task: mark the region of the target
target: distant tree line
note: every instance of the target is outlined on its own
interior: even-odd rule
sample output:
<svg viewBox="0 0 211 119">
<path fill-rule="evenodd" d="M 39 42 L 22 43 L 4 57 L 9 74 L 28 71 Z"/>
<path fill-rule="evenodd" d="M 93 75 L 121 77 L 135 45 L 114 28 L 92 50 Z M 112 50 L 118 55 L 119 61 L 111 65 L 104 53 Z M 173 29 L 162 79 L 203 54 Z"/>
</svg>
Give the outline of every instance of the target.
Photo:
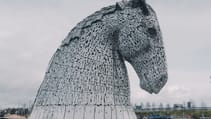
<svg viewBox="0 0 211 119">
<path fill-rule="evenodd" d="M 184 102 L 179 104 L 175 104 L 171 105 L 168 103 L 165 104 L 161 103 L 155 104 L 154 102 L 150 103 L 151 102 L 146 102 L 146 104 L 140 103 L 139 105 L 135 104 L 135 108 L 137 109 L 141 109 L 148 110 L 146 109 L 150 110 L 157 109 L 161 110 L 166 109 L 191 109 L 196 108 L 194 109 L 199 108 L 204 109 L 208 108 L 206 103 L 203 101 L 202 101 L 200 106 L 197 106 L 193 100 L 186 102 Z M 211 108 L 210 106 L 209 108 Z"/>
<path fill-rule="evenodd" d="M 30 113 L 31 112 L 29 108 L 9 108 L 1 110 L 0 111 L 0 117 L 3 117 L 8 114 L 14 114 L 27 117 Z"/>
<path fill-rule="evenodd" d="M 202 119 L 200 118 L 207 117 L 211 118 L 211 107 L 207 107 L 206 103 L 202 101 L 201 104 L 201 106 L 196 106 L 196 105 L 193 100 L 188 102 L 184 102 L 181 104 L 175 104 L 171 105 L 167 103 L 168 104 L 158 103 L 157 105 L 154 103 L 146 102 L 146 104 L 141 103 L 140 105 L 135 105 L 134 109 L 136 113 L 138 119 L 143 119 L 146 117 L 150 118 L 151 119 L 165 119 L 182 118 L 200 119 Z"/>
</svg>

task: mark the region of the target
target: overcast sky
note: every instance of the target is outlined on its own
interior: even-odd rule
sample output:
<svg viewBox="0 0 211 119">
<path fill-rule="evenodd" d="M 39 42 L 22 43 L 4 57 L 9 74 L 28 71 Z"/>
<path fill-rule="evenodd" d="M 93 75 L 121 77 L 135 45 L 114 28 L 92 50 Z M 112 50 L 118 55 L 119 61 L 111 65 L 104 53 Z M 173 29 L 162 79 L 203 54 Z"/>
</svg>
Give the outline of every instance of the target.
<svg viewBox="0 0 211 119">
<path fill-rule="evenodd" d="M 75 25 L 84 18 L 102 7 L 115 3 L 117 0 L 53 0 L 0 0 L 0 108 L 6 107 L 19 106 L 33 102 L 37 91 L 43 79 L 46 68 L 51 57 L 64 38 Z M 152 7 L 156 10 L 163 34 L 166 49 L 169 73 L 169 79 L 167 84 L 158 95 L 152 95 L 147 93 L 139 88 L 139 80 L 132 67 L 127 63 L 128 68 L 131 88 L 131 100 L 133 104 L 137 104 L 149 102 L 154 102 L 158 104 L 161 102 L 165 104 L 169 103 L 173 104 L 186 102 L 190 100 L 200 107 L 202 102 L 207 103 L 207 106 L 211 106 L 211 78 L 210 80 L 211 72 L 211 13 L 211 1 L 209 0 L 148 0 Z"/>
</svg>

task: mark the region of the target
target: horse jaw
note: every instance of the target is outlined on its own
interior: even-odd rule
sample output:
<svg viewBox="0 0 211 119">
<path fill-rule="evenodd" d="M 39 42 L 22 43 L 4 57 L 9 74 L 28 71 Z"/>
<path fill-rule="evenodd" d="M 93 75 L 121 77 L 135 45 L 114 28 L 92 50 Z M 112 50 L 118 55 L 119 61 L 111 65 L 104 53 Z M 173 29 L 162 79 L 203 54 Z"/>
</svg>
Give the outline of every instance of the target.
<svg viewBox="0 0 211 119">
<path fill-rule="evenodd" d="M 132 65 L 136 72 L 140 80 L 140 87 L 146 91 L 152 94 L 153 93 L 158 94 L 162 88 L 163 88 L 166 83 L 168 78 L 166 62 L 162 62 L 164 63 L 161 65 L 152 65 L 150 63 L 146 64 L 143 64 L 143 62 L 141 56 L 137 56 L 132 58 L 131 58 L 129 62 L 130 62 L 131 66 Z M 151 65 L 152 66 L 147 67 L 145 66 L 147 65 Z M 152 59 L 154 58 L 150 59 L 148 60 L 154 60 Z M 158 72 L 158 69 L 162 69 L 160 70 Z"/>
</svg>

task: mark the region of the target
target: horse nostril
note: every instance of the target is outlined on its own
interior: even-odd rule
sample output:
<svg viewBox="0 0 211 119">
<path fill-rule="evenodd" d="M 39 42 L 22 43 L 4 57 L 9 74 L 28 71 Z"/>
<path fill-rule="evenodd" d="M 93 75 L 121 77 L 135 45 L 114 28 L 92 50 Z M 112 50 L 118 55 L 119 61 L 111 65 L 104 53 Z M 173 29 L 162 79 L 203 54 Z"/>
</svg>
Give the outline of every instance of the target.
<svg viewBox="0 0 211 119">
<path fill-rule="evenodd" d="M 167 76 L 166 75 L 162 75 L 160 79 L 158 79 L 162 82 L 166 80 Z"/>
<path fill-rule="evenodd" d="M 157 30 L 156 29 L 152 27 L 153 28 L 148 28 L 148 30 L 147 30 L 151 37 L 155 37 L 157 34 Z"/>
</svg>

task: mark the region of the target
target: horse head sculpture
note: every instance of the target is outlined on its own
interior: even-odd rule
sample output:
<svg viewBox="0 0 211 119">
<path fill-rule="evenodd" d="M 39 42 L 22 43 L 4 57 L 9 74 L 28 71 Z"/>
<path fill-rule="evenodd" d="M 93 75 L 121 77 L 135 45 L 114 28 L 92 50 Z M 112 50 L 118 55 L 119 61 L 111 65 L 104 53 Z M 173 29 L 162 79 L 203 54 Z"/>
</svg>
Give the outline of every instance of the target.
<svg viewBox="0 0 211 119">
<path fill-rule="evenodd" d="M 150 93 L 158 93 L 165 84 L 167 80 L 167 70 L 166 61 L 162 37 L 158 22 L 155 13 L 151 7 L 145 3 L 145 0 L 132 0 L 128 2 L 123 1 L 116 4 L 102 9 L 89 16 L 75 26 L 64 40 L 53 56 L 50 62 L 43 81 L 39 89 L 36 97 L 31 115 L 29 119 L 124 119 L 137 119 L 134 112 L 130 105 L 130 94 L 129 81 L 125 63 L 125 60 L 129 62 L 134 68 L 140 79 L 140 86 L 142 88 Z"/>
<path fill-rule="evenodd" d="M 129 5 L 134 9 L 126 8 L 119 14 L 123 14 L 123 17 L 120 17 L 120 19 L 124 19 L 125 22 L 121 23 L 120 27 L 121 27 L 119 34 L 119 40 L 118 38 L 119 48 L 120 52 L 125 59 L 130 63 L 131 63 L 134 68 L 140 79 L 140 87 L 151 93 L 158 93 L 160 90 L 165 84 L 167 80 L 168 75 L 167 74 L 167 68 L 164 48 L 162 36 L 157 18 L 155 13 L 152 8 L 148 5 L 147 6 L 144 0 L 134 0 L 129 3 Z"/>
</svg>

